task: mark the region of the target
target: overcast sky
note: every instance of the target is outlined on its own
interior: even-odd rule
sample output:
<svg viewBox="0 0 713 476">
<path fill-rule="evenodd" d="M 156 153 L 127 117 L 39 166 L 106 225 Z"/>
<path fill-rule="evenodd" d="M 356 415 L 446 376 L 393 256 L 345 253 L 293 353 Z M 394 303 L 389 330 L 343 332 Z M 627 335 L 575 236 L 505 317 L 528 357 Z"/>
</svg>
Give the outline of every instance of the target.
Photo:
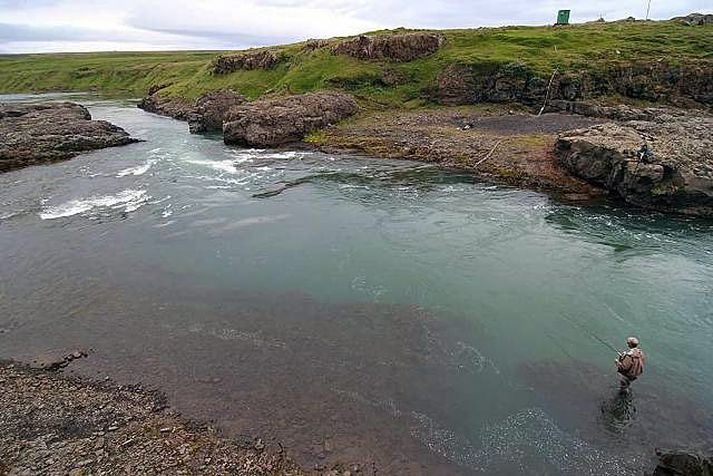
<svg viewBox="0 0 713 476">
<path fill-rule="evenodd" d="M 20 0 L 0 0 L 0 53 L 72 51 L 200 49 L 233 49 L 274 44 L 305 39 L 347 35 L 376 29 L 400 27 L 429 28 L 451 28 L 519 24 L 552 24 L 558 8 L 572 9 L 572 22 L 591 21 L 602 15 L 607 21 L 633 16 L 640 19 L 645 16 L 647 0 L 347 0 Z M 713 0 L 652 0 L 651 18 L 665 19 L 695 11 L 713 13 Z"/>
</svg>

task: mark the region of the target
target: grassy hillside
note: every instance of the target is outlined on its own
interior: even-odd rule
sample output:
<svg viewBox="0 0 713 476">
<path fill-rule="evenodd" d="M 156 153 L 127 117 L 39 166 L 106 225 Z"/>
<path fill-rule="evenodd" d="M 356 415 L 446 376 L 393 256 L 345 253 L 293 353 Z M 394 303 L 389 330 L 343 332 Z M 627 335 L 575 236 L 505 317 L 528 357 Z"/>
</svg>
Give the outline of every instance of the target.
<svg viewBox="0 0 713 476">
<path fill-rule="evenodd" d="M 447 42 L 434 56 L 404 63 L 367 61 L 332 54 L 328 47 L 306 52 L 301 43 L 276 47 L 286 59 L 271 70 L 240 71 L 216 77 L 210 73 L 211 60 L 222 52 L 169 52 L 11 55 L 0 57 L 0 92 L 55 91 L 78 91 L 97 90 L 107 94 L 127 96 L 142 96 L 152 84 L 173 84 L 165 93 L 193 98 L 208 90 L 230 87 L 253 99 L 267 93 L 299 93 L 328 88 L 347 89 L 364 100 L 384 103 L 421 104 L 425 91 L 434 86 L 439 71 L 449 64 L 462 64 L 477 68 L 489 69 L 514 62 L 520 62 L 533 72 L 547 77 L 556 66 L 560 71 L 601 68 L 614 61 L 665 61 L 671 63 L 704 60 L 713 61 L 713 25 L 692 27 L 673 22 L 622 22 L 592 23 L 562 27 L 512 27 L 441 31 Z M 404 84 L 390 86 L 383 79 L 385 74 L 395 74 L 408 79 Z"/>
</svg>

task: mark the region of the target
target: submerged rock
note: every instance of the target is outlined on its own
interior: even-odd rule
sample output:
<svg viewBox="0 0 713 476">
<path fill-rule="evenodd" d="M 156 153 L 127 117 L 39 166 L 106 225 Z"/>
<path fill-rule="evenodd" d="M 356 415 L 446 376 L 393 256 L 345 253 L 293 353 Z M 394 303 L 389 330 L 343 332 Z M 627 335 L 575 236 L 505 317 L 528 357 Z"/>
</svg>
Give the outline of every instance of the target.
<svg viewBox="0 0 713 476">
<path fill-rule="evenodd" d="M 408 61 L 429 56 L 435 53 L 444 43 L 444 39 L 441 35 L 433 33 L 418 32 L 411 33 L 376 36 L 369 36 L 361 35 L 357 37 L 344 40 L 335 45 L 332 50 L 334 54 L 345 55 L 366 60 L 380 60 L 384 59 L 398 61 Z"/>
<path fill-rule="evenodd" d="M 234 107 L 227 114 L 223 128 L 225 143 L 247 146 L 272 146 L 303 139 L 306 133 L 320 129 L 352 115 L 357 111 L 358 107 L 353 97 L 347 94 L 335 92 L 315 93 L 262 100 Z"/>
<path fill-rule="evenodd" d="M 606 188 L 630 203 L 644 207 L 663 211 L 705 216 L 713 216 L 713 138 L 710 133 L 713 128 L 713 116 L 701 113 L 688 112 L 679 116 L 663 115 L 654 121 L 629 121 L 621 123 L 609 123 L 563 133 L 557 140 L 556 147 L 559 163 L 576 176 Z M 648 150 L 642 150 L 645 144 Z"/>
<path fill-rule="evenodd" d="M 137 142 L 138 140 L 130 137 L 125 130 L 106 121 L 92 120 L 90 114 L 86 108 L 78 104 L 68 102 L 44 104 L 12 104 L 0 106 L 0 173 L 21 167 L 67 159 L 87 151 Z"/>
<path fill-rule="evenodd" d="M 246 101 L 245 97 L 230 89 L 212 91 L 201 96 L 196 102 L 191 113 L 189 113 L 187 118 L 189 125 L 189 129 L 191 133 L 217 132 L 222 131 L 224 118 L 225 114 L 234 106 L 244 104 Z"/>
<path fill-rule="evenodd" d="M 709 476 L 713 475 L 713 457 L 700 455 L 696 453 L 680 451 L 656 451 L 659 458 L 659 463 L 651 475 L 656 476 Z"/>
</svg>

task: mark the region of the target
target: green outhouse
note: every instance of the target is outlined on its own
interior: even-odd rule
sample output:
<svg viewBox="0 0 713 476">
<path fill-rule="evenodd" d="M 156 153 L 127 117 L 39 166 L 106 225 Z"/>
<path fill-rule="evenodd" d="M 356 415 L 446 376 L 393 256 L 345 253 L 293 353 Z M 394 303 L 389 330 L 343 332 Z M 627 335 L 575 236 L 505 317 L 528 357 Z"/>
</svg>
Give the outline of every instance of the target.
<svg viewBox="0 0 713 476">
<path fill-rule="evenodd" d="M 570 10 L 560 10 L 558 11 L 557 20 L 557 25 L 565 25 L 569 24 L 570 12 Z"/>
</svg>

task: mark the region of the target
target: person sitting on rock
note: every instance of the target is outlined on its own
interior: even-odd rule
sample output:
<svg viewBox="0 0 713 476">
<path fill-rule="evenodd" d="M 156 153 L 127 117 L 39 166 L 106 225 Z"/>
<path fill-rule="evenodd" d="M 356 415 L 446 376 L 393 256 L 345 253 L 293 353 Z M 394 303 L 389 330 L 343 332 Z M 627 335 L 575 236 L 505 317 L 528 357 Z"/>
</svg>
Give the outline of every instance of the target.
<svg viewBox="0 0 713 476">
<path fill-rule="evenodd" d="M 637 154 L 638 156 L 639 161 L 643 161 L 646 162 L 654 156 L 652 149 L 649 147 L 647 143 L 644 143 L 641 147 Z"/>
<path fill-rule="evenodd" d="M 639 347 L 639 340 L 635 337 L 629 337 L 626 342 L 629 350 L 620 354 L 619 358 L 615 361 L 618 373 L 620 374 L 620 387 L 621 391 L 626 392 L 629 388 L 632 382 L 638 378 L 644 372 L 645 354 Z"/>
</svg>

